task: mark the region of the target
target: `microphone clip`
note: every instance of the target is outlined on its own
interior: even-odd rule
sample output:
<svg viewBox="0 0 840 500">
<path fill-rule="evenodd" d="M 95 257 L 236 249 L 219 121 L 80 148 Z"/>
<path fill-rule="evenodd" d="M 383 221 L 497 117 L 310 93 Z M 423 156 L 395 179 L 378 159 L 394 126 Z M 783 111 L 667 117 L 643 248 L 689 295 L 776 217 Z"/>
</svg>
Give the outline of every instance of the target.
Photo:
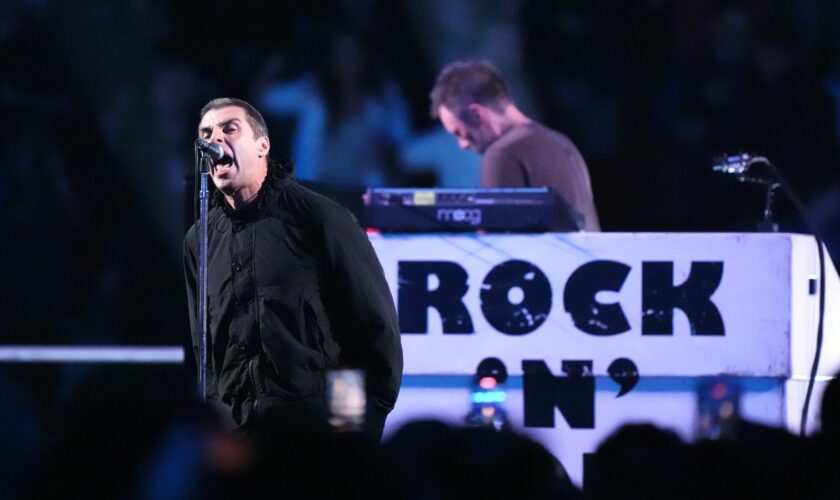
<svg viewBox="0 0 840 500">
<path fill-rule="evenodd" d="M 746 153 L 740 153 L 736 155 L 723 155 L 715 160 L 712 170 L 730 175 L 734 175 L 739 182 L 747 182 L 763 185 L 766 190 L 766 194 L 763 220 L 758 225 L 758 230 L 762 232 L 778 232 L 778 224 L 774 221 L 772 207 L 775 195 L 775 190 L 781 186 L 781 176 L 776 170 L 774 166 L 767 158 Z"/>
</svg>

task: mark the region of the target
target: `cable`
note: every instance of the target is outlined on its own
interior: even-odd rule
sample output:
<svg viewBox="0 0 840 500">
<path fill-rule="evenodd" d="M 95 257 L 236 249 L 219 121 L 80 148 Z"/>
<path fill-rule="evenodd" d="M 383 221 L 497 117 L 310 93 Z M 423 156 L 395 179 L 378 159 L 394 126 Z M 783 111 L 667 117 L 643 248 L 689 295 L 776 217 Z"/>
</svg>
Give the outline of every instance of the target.
<svg viewBox="0 0 840 500">
<path fill-rule="evenodd" d="M 764 159 L 782 185 L 782 187 L 800 214 L 816 240 L 819 261 L 818 318 L 816 346 L 801 415 L 800 430 L 800 437 L 806 437 L 807 423 L 810 403 L 817 374 L 821 355 L 824 332 L 825 294 L 825 260 L 823 240 L 802 202 L 796 195 L 786 180 L 772 163 Z"/>
<path fill-rule="evenodd" d="M 800 437 L 806 437 L 807 423 L 810 404 L 821 355 L 824 333 L 825 295 L 825 260 L 823 239 L 813 222 L 804 205 L 779 170 L 768 159 L 761 157 L 754 157 L 751 162 L 761 162 L 766 164 L 780 183 L 783 189 L 798 211 L 816 240 L 819 261 L 818 316 L 816 346 L 801 415 L 800 430 Z"/>
</svg>

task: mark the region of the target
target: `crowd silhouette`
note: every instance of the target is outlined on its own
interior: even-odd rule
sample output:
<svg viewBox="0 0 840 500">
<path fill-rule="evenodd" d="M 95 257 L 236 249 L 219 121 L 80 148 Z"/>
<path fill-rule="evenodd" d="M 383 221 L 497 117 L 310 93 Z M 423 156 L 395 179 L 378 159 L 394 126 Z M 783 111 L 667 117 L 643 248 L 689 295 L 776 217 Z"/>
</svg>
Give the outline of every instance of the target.
<svg viewBox="0 0 840 500">
<path fill-rule="evenodd" d="M 840 491 L 840 377 L 828 384 L 822 397 L 819 432 L 804 438 L 782 429 L 738 419 L 726 434 L 686 442 L 672 431 L 647 423 L 624 424 L 605 438 L 585 460 L 583 484 L 573 484 L 561 463 L 543 445 L 513 428 L 498 430 L 488 425 L 455 425 L 434 420 L 417 420 L 406 423 L 379 442 L 362 432 L 338 432 L 321 419 L 306 425 L 246 436 L 224 429 L 211 410 L 194 398 L 188 388 L 170 382 L 176 373 L 151 372 L 145 368 L 111 367 L 91 371 L 57 410 L 62 415 L 59 428 L 39 428 L 21 397 L 4 386 L 4 401 L 17 404 L 16 433 L 6 433 L 0 478 L 5 498 L 60 498 L 73 493 L 92 498 L 196 499 L 252 496 L 262 498 L 394 498 L 414 500 L 480 498 L 590 499 L 837 498 Z"/>
</svg>

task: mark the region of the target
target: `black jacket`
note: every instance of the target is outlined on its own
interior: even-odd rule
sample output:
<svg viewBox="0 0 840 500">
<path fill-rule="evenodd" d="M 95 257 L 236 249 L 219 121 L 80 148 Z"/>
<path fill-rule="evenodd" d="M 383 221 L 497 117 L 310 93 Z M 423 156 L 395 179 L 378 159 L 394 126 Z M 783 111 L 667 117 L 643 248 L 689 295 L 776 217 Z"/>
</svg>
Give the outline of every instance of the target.
<svg viewBox="0 0 840 500">
<path fill-rule="evenodd" d="M 338 204 L 298 184 L 287 175 L 284 164 L 271 161 L 267 178 L 254 202 L 239 210 L 232 209 L 217 191 L 216 202 L 208 216 L 208 311 L 210 339 L 207 368 L 208 401 L 227 410 L 236 426 L 242 426 L 264 412 L 324 395 L 326 370 L 339 366 L 365 369 L 369 399 L 382 416 L 393 408 L 401 382 L 402 356 L 398 323 L 393 301 L 380 264 L 367 237 L 350 212 Z M 196 328 L 197 224 L 186 233 L 184 244 L 184 262 L 193 346 L 197 356 L 199 341 Z"/>
</svg>

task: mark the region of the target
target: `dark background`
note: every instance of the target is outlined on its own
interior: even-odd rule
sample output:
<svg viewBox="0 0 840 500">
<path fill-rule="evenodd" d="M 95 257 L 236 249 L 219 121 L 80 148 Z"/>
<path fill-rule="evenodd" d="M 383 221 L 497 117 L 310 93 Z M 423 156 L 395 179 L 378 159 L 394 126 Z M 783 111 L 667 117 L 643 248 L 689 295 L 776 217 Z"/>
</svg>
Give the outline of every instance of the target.
<svg viewBox="0 0 840 500">
<path fill-rule="evenodd" d="M 262 108 L 267 90 L 308 81 L 307 102 L 320 103 L 324 136 L 345 138 L 330 143 L 331 156 L 349 159 L 301 174 L 352 206 L 366 181 L 392 186 L 442 184 L 433 168 L 406 167 L 400 151 L 418 137 L 442 133 L 440 125 L 429 117 L 427 94 L 441 65 L 458 58 L 484 57 L 501 68 L 525 113 L 571 136 L 587 159 L 603 228 L 607 231 L 753 231 L 762 214 L 763 191 L 711 172 L 712 159 L 724 152 L 750 151 L 769 157 L 784 173 L 809 208 L 837 259 L 840 192 L 837 157 L 840 87 L 840 7 L 833 1 L 491 1 L 478 0 L 293 2 L 210 0 L 205 2 L 0 0 L 0 113 L 4 126 L 0 138 L 0 215 L 5 232 L 0 245 L 0 261 L 4 266 L 0 304 L 0 344 L 103 344 L 186 345 L 188 333 L 181 266 L 181 239 L 192 217 L 193 140 L 201 106 L 215 96 L 238 96 Z M 308 108 L 297 113 L 267 113 L 274 156 L 292 155 L 300 117 L 312 118 Z M 43 368 L 16 371 L 15 383 L 72 388 L 73 369 Z M 805 231 L 805 226 L 782 195 L 776 207 L 783 231 Z M 370 130 L 363 142 L 339 134 L 346 131 Z M 371 146 L 367 152 L 343 151 L 347 144 Z M 353 161 L 372 157 L 369 166 Z"/>
</svg>

